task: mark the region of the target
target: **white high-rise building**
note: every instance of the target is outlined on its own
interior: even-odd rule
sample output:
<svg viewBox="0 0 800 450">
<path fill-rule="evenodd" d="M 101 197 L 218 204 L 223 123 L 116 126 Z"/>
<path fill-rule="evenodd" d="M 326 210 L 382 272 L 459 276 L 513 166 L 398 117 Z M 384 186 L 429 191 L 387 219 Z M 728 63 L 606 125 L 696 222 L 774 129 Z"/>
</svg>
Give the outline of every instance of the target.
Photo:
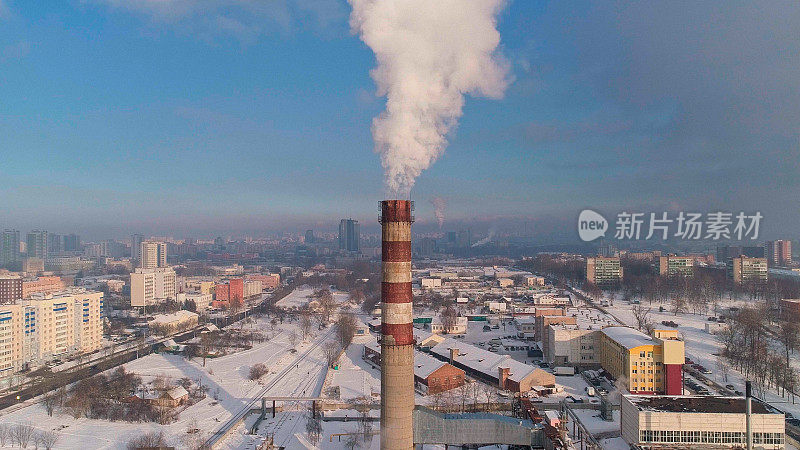
<svg viewBox="0 0 800 450">
<path fill-rule="evenodd" d="M 141 243 L 141 250 L 140 255 L 141 259 L 140 263 L 140 267 L 144 269 L 149 269 L 167 267 L 167 244 L 163 242 L 146 241 Z"/>
<path fill-rule="evenodd" d="M 146 269 L 140 268 L 131 274 L 131 307 L 143 307 L 155 304 L 170 299 L 176 299 L 176 272 L 171 268 L 167 267 Z"/>
</svg>

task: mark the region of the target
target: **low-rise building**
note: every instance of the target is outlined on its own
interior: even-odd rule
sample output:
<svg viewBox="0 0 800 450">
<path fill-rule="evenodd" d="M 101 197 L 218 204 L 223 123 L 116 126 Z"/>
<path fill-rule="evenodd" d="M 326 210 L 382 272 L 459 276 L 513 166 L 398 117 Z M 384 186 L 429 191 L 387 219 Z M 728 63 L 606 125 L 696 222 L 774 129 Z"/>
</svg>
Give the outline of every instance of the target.
<svg viewBox="0 0 800 450">
<path fill-rule="evenodd" d="M 440 278 L 425 277 L 420 280 L 421 287 L 430 289 L 442 287 L 442 279 Z"/>
<path fill-rule="evenodd" d="M 433 318 L 430 325 L 432 333 L 439 334 L 466 334 L 468 322 L 467 317 L 459 316 L 461 317 L 455 317 L 452 322 L 446 325 L 439 316 Z"/>
<path fill-rule="evenodd" d="M 166 335 L 196 327 L 198 324 L 198 314 L 184 310 L 180 310 L 170 314 L 162 314 L 154 316 L 154 319 L 148 322 L 148 325 L 153 331 L 163 335 Z"/>
<path fill-rule="evenodd" d="M 621 434 L 626 443 L 633 448 L 659 449 L 668 448 L 716 449 L 723 448 L 744 448 L 746 443 L 746 400 L 740 397 L 674 396 L 645 396 L 623 395 L 621 399 Z M 785 449 L 785 417 L 783 413 L 756 399 L 752 399 L 752 417 L 751 418 L 754 448 Z"/>
<path fill-rule="evenodd" d="M 178 302 L 183 303 L 190 301 L 193 302 L 197 311 L 204 311 L 210 308 L 212 301 L 213 297 L 211 293 L 191 292 L 183 292 L 176 295 Z"/>
<path fill-rule="evenodd" d="M 451 339 L 447 339 L 429 348 L 431 354 L 437 358 L 465 371 L 469 375 L 495 385 L 502 389 L 518 393 L 527 392 L 534 386 L 540 386 L 551 387 L 555 386 L 555 376 L 548 372 L 513 359 L 508 355 L 503 355 L 491 352 L 470 344 Z"/>
<path fill-rule="evenodd" d="M 280 274 L 249 274 L 245 276 L 246 280 L 260 281 L 262 285 L 262 289 L 274 289 L 280 286 Z"/>
<path fill-rule="evenodd" d="M 524 276 L 524 282 L 526 286 L 544 287 L 545 283 L 545 278 L 540 276 L 530 275 L 526 275 L 528 276 Z"/>
<path fill-rule="evenodd" d="M 445 362 L 441 361 L 427 354 L 415 350 L 414 355 L 414 370 L 415 386 L 421 392 L 428 395 L 432 395 L 449 390 L 457 388 L 463 385 L 465 381 L 465 371 Z M 376 368 L 380 368 L 381 354 L 381 349 L 379 344 L 375 343 L 365 345 L 364 352 L 362 356 L 365 360 L 373 364 Z"/>
</svg>

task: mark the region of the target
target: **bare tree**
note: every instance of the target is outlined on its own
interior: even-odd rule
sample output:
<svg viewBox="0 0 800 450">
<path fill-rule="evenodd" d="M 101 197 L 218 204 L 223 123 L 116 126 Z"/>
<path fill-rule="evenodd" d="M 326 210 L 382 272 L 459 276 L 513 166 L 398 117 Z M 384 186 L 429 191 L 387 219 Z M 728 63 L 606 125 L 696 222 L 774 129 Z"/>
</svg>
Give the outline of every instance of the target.
<svg viewBox="0 0 800 450">
<path fill-rule="evenodd" d="M 452 305 L 447 305 L 442 311 L 440 317 L 443 327 L 445 334 L 455 326 L 457 317 L 457 313 Z"/>
<path fill-rule="evenodd" d="M 35 432 L 35 428 L 31 425 L 27 423 L 22 424 L 18 424 L 13 427 L 11 431 L 11 436 L 13 441 L 22 448 L 27 448 Z"/>
<path fill-rule="evenodd" d="M 341 314 L 337 320 L 336 325 L 336 334 L 342 349 L 346 349 L 351 344 L 355 334 L 357 326 L 357 322 L 355 318 L 352 314 Z"/>
<path fill-rule="evenodd" d="M 632 312 L 636 321 L 638 330 L 647 332 L 648 334 L 652 326 L 652 322 L 649 317 L 651 312 L 651 308 L 643 306 L 641 303 L 633 305 Z"/>
<path fill-rule="evenodd" d="M 339 346 L 336 342 L 329 341 L 325 343 L 323 347 L 323 351 L 326 358 L 327 363 L 329 367 L 332 366 L 337 359 L 341 350 Z"/>
<path fill-rule="evenodd" d="M 10 439 L 11 437 L 11 426 L 8 424 L 0 424 L 0 445 L 1 447 L 5 447 L 6 443 L 6 441 Z"/>
<path fill-rule="evenodd" d="M 312 444 L 316 446 L 319 442 L 321 438 L 323 429 L 320 415 L 314 414 L 313 412 L 308 415 L 306 426 L 306 430 L 309 440 Z"/>
<path fill-rule="evenodd" d="M 43 404 L 45 407 L 48 416 L 52 417 L 56 406 L 59 402 L 58 396 L 55 392 L 51 391 L 46 394 L 43 399 Z"/>
<path fill-rule="evenodd" d="M 486 405 L 486 411 L 489 411 L 491 407 L 491 401 L 495 398 L 497 390 L 495 387 L 488 384 L 481 383 L 481 391 L 485 399 Z"/>
<path fill-rule="evenodd" d="M 140 435 L 128 442 L 127 446 L 128 450 L 135 450 L 145 448 L 155 448 L 167 446 L 167 442 L 163 432 L 151 432 Z"/>
<path fill-rule="evenodd" d="M 288 337 L 290 345 L 290 346 L 293 350 L 296 346 L 298 340 L 298 336 L 296 332 L 297 331 L 292 330 L 289 335 Z"/>
<path fill-rule="evenodd" d="M 310 333 L 312 325 L 310 312 L 308 309 L 304 309 L 301 313 L 301 315 L 299 324 L 302 335 L 303 342 L 305 341 Z"/>
<path fill-rule="evenodd" d="M 258 380 L 268 373 L 269 373 L 269 369 L 267 367 L 264 363 L 259 363 L 251 366 L 249 373 L 249 380 Z"/>
<path fill-rule="evenodd" d="M 59 434 L 53 431 L 46 431 L 41 433 L 41 442 L 43 446 L 44 446 L 46 450 L 50 450 L 54 448 L 58 442 L 60 437 Z"/>
</svg>

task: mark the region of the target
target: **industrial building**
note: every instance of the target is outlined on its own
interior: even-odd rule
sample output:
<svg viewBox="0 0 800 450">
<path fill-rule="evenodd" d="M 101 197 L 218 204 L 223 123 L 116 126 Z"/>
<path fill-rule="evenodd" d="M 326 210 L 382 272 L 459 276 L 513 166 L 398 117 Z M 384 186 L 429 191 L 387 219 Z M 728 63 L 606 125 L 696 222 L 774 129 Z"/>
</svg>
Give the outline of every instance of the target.
<svg viewBox="0 0 800 450">
<path fill-rule="evenodd" d="M 677 330 L 654 330 L 654 338 L 632 328 L 619 326 L 602 328 L 599 335 L 599 361 L 601 366 L 615 378 L 628 380 L 627 390 L 634 394 L 654 394 L 681 395 L 683 386 L 684 342 L 678 338 Z"/>
<path fill-rule="evenodd" d="M 598 329 L 584 328 L 575 324 L 552 324 L 547 329 L 547 345 L 543 349 L 547 362 L 554 366 L 569 366 L 593 368 L 599 365 L 599 358 Z"/>
<path fill-rule="evenodd" d="M 600 287 L 610 287 L 618 285 L 623 278 L 623 269 L 620 264 L 620 257 L 591 257 L 586 259 L 586 280 Z"/>
<path fill-rule="evenodd" d="M 528 392 L 533 386 L 540 386 L 551 387 L 555 386 L 555 375 L 536 367 L 514 360 L 511 356 L 498 354 L 467 343 L 448 338 L 430 347 L 430 353 L 437 358 L 465 371 L 468 375 L 494 385 L 501 389 L 517 393 Z"/>
<path fill-rule="evenodd" d="M 428 395 L 433 395 L 442 392 L 460 387 L 465 383 L 465 371 L 419 351 L 414 351 L 414 372 L 415 386 L 417 390 Z M 375 366 L 380 367 L 380 345 L 376 344 L 366 344 L 362 357 Z"/>
<path fill-rule="evenodd" d="M 648 396 L 622 395 L 621 400 L 621 434 L 626 443 L 636 448 L 691 448 L 695 449 L 712 448 L 744 448 L 746 443 L 746 399 L 741 397 L 673 396 Z M 754 447 L 769 449 L 785 449 L 785 417 L 783 413 L 756 399 L 752 399 L 752 414 L 751 418 Z"/>
</svg>

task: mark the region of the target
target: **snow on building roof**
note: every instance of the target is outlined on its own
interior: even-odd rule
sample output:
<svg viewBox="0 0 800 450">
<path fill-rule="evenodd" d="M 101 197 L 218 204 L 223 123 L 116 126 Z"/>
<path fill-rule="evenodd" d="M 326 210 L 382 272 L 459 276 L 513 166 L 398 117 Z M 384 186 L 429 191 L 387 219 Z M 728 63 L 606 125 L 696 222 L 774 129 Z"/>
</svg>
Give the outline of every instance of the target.
<svg viewBox="0 0 800 450">
<path fill-rule="evenodd" d="M 601 332 L 611 339 L 627 349 L 632 349 L 644 345 L 650 345 L 654 344 L 653 338 L 633 328 L 620 326 L 613 326 L 602 329 Z"/>
<path fill-rule="evenodd" d="M 451 339 L 446 339 L 445 341 L 431 348 L 432 352 L 444 358 L 450 358 L 450 348 L 458 349 L 457 361 L 473 370 L 483 373 L 494 378 L 498 378 L 498 368 L 510 368 L 509 380 L 517 382 L 523 379 L 533 372 L 537 368 L 515 360 L 508 355 L 500 355 L 473 345 Z"/>
<path fill-rule="evenodd" d="M 447 363 L 439 360 L 429 355 L 416 350 L 414 352 L 414 375 L 420 378 L 425 379 Z M 365 344 L 366 347 L 375 352 L 380 353 L 381 349 L 380 345 L 373 342 Z"/>
<path fill-rule="evenodd" d="M 180 310 L 170 314 L 163 314 L 155 316 L 153 320 L 149 323 L 165 323 L 165 324 L 183 321 L 198 317 L 198 314 L 185 310 Z"/>
<path fill-rule="evenodd" d="M 415 350 L 414 361 L 414 370 L 415 376 L 424 379 L 426 379 L 435 371 L 447 364 L 431 356 Z"/>
<path fill-rule="evenodd" d="M 181 386 L 177 386 L 167 391 L 165 394 L 172 399 L 175 400 L 188 395 L 188 393 L 185 388 Z"/>
</svg>

